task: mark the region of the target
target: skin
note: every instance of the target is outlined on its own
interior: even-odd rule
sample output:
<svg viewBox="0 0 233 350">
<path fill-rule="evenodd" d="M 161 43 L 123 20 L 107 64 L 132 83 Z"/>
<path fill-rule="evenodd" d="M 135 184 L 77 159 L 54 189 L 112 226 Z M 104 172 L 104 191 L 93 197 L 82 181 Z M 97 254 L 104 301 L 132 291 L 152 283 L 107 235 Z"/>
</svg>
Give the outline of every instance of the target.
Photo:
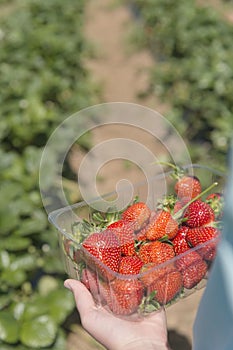
<svg viewBox="0 0 233 350">
<path fill-rule="evenodd" d="M 75 280 L 69 279 L 65 281 L 64 286 L 73 292 L 76 304 L 84 329 L 100 343 L 109 350 L 142 350 L 144 346 L 148 350 L 168 350 L 170 349 L 167 342 L 167 329 L 165 312 L 163 309 L 139 321 L 130 321 L 121 319 L 114 316 L 104 309 L 96 305 L 90 293 L 82 283 Z"/>
</svg>

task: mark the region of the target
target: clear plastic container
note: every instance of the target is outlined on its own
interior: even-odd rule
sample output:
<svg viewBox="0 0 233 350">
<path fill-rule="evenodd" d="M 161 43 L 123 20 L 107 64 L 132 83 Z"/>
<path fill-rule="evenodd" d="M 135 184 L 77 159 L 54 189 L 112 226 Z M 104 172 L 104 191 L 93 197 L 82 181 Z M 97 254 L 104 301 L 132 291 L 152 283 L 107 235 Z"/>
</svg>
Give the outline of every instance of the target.
<svg viewBox="0 0 233 350">
<path fill-rule="evenodd" d="M 49 220 L 57 229 L 62 257 L 67 274 L 72 278 L 80 280 L 89 288 L 97 305 L 105 308 L 117 316 L 134 320 L 138 320 L 152 312 L 156 312 L 161 306 L 167 307 L 205 286 L 210 268 L 214 258 L 219 237 L 213 239 L 205 243 L 195 247 L 163 263 L 152 267 L 144 272 L 133 275 L 120 274 L 111 270 L 87 251 L 81 244 L 84 237 L 80 237 L 80 232 L 77 228 L 79 224 L 84 219 L 88 221 L 93 211 L 93 206 L 96 208 L 101 207 L 101 199 L 94 199 L 92 205 L 81 202 L 55 211 L 49 214 Z M 163 196 L 174 192 L 174 180 L 171 175 L 172 171 L 167 173 L 159 174 L 145 182 L 133 185 L 133 197 L 138 196 L 139 200 L 147 203 L 151 210 L 155 209 L 159 201 Z M 223 174 L 208 167 L 197 165 L 183 167 L 189 172 L 199 178 L 204 189 L 214 182 L 219 183 L 211 192 L 222 192 L 225 184 L 225 178 Z M 114 199 L 118 198 L 117 202 L 120 208 L 129 205 L 127 191 L 132 191 L 132 187 L 126 187 L 120 196 L 115 192 L 105 195 L 104 199 L 111 204 Z M 200 280 L 195 285 L 186 278 L 187 273 L 199 275 L 199 260 L 204 261 L 207 267 L 205 275 L 200 275 Z M 193 261 L 188 265 L 190 272 L 182 268 L 184 261 Z M 196 261 L 192 259 L 193 252 L 198 253 L 201 258 Z M 186 284 L 182 282 L 186 279 Z"/>
</svg>

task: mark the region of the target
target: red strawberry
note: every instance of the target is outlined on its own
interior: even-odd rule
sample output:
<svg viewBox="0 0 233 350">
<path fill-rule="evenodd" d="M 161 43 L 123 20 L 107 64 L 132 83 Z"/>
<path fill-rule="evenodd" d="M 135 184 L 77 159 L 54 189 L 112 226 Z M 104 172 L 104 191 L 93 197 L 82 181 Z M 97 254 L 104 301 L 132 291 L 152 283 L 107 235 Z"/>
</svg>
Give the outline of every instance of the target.
<svg viewBox="0 0 233 350">
<path fill-rule="evenodd" d="M 198 178 L 194 176 L 182 176 L 176 183 L 174 188 L 176 193 L 179 198 L 192 199 L 194 198 L 202 192 L 201 184 Z"/>
<path fill-rule="evenodd" d="M 107 303 L 110 309 L 114 314 L 121 315 L 129 315 L 135 312 L 139 306 L 142 300 L 143 294 L 143 286 L 141 282 L 137 279 L 123 280 L 117 278 L 110 283 L 110 287 L 107 296 Z"/>
<path fill-rule="evenodd" d="M 189 228 L 186 226 L 181 226 L 178 230 L 178 231 L 176 235 L 172 241 L 173 247 L 174 250 L 176 255 L 178 255 L 190 249 L 190 247 L 187 242 L 186 239 L 187 230 L 188 232 Z"/>
<path fill-rule="evenodd" d="M 88 268 L 84 268 L 82 271 L 81 277 L 81 281 L 92 294 L 95 297 L 97 295 L 98 291 L 98 282 L 96 273 L 95 273 L 89 269 Z"/>
<path fill-rule="evenodd" d="M 150 217 L 151 212 L 149 208 L 145 203 L 141 202 L 138 202 L 133 204 L 123 211 L 121 218 L 124 220 L 133 224 L 135 231 L 137 231 L 141 229 L 148 221 Z"/>
<path fill-rule="evenodd" d="M 183 208 L 184 204 L 181 200 L 177 200 L 174 205 L 173 212 L 174 214 L 178 212 Z"/>
<path fill-rule="evenodd" d="M 182 276 L 181 274 L 178 270 L 174 269 L 156 279 L 149 287 L 148 285 L 148 294 L 155 293 L 154 299 L 160 303 L 161 305 L 165 305 L 169 302 L 179 294 L 183 286 L 182 281 Z"/>
<path fill-rule="evenodd" d="M 216 193 L 212 193 L 206 197 L 206 203 L 210 205 L 210 206 L 213 210 L 215 214 L 216 219 L 218 220 L 222 219 L 223 213 L 224 198 L 222 193 L 214 192 Z"/>
<path fill-rule="evenodd" d="M 101 304 L 102 305 L 106 304 L 106 300 L 108 293 L 109 287 L 109 283 L 102 280 L 98 278 L 97 274 L 91 270 L 87 268 L 84 268 L 82 272 L 81 279 L 81 281 L 91 293 L 97 304 Z"/>
<path fill-rule="evenodd" d="M 214 227 L 208 226 L 204 226 L 202 227 L 198 227 L 189 229 L 186 236 L 187 241 L 194 247 L 198 245 L 206 242 L 218 236 L 220 233 L 218 229 Z"/>
<path fill-rule="evenodd" d="M 177 165 L 167 162 L 161 162 L 161 164 L 166 165 L 172 168 L 173 168 L 174 172 L 173 171 L 172 177 L 176 179 L 177 181 L 175 184 L 174 188 L 175 192 L 180 199 L 186 199 L 190 200 L 194 198 L 201 193 L 202 190 L 200 181 L 196 176 L 186 175 L 185 174 L 185 169 Z"/>
<path fill-rule="evenodd" d="M 103 275 L 110 277 L 110 273 L 108 273 L 108 268 L 114 271 L 118 272 L 121 255 L 121 251 L 119 241 L 115 234 L 110 230 L 106 230 L 99 233 L 94 233 L 89 236 L 84 241 L 82 245 L 84 249 L 88 251 L 92 255 L 86 254 L 84 250 L 85 257 L 90 266 L 93 267 L 93 265 L 99 269 Z M 102 262 L 99 265 L 98 261 Z M 104 267 L 107 266 L 107 269 Z"/>
<path fill-rule="evenodd" d="M 156 215 L 156 211 L 154 210 L 152 211 L 151 212 L 150 217 L 148 222 L 146 226 L 145 224 L 144 227 L 138 231 L 136 231 L 134 237 L 135 237 L 135 241 L 141 242 L 146 241 L 147 237 L 146 238 L 146 233 L 147 229 L 153 221 Z"/>
<path fill-rule="evenodd" d="M 140 230 L 136 232 L 135 233 L 134 238 L 136 242 L 141 242 L 146 241 L 147 237 L 146 239 L 146 227 L 145 227 Z"/>
<path fill-rule="evenodd" d="M 134 237 L 134 230 L 131 223 L 127 222 L 123 220 L 119 220 L 115 222 L 110 225 L 106 228 L 114 232 L 118 238 L 120 243 L 121 253 L 122 254 L 127 256 L 131 256 L 135 254 Z"/>
<path fill-rule="evenodd" d="M 121 258 L 119 269 L 119 273 L 124 274 L 137 274 L 139 273 L 141 268 L 143 265 L 143 263 L 141 259 L 137 256 L 126 256 Z"/>
<path fill-rule="evenodd" d="M 151 241 L 153 242 L 148 242 L 142 245 L 139 250 L 139 256 L 142 261 L 146 264 L 152 262 L 159 264 L 160 264 L 168 260 L 173 258 L 175 255 L 174 249 L 173 249 L 172 245 L 169 244 L 164 242 L 156 241 Z"/>
<path fill-rule="evenodd" d="M 210 225 L 215 219 L 214 211 L 213 210 L 207 203 L 200 200 L 195 200 L 197 201 L 192 202 L 185 211 L 183 216 L 186 220 L 186 224 L 190 227 L 197 227 L 205 225 Z"/>
<path fill-rule="evenodd" d="M 165 236 L 167 236 L 168 239 L 172 239 L 176 234 L 178 230 L 178 221 L 174 220 L 170 212 L 169 212 L 165 210 L 159 210 L 156 214 L 152 222 L 150 223 L 146 229 L 146 235 L 147 239 L 152 240 L 160 239 L 161 238 Z"/>
<path fill-rule="evenodd" d="M 189 252 L 179 257 L 175 263 L 178 269 L 181 273 L 183 278 L 183 284 L 185 288 L 190 289 L 194 287 L 196 285 L 205 277 L 207 270 L 207 265 L 206 263 L 199 254 L 195 251 L 189 251 Z"/>
<path fill-rule="evenodd" d="M 219 237 L 220 233 L 220 232 L 217 228 L 208 226 L 202 226 L 204 227 L 200 227 L 189 229 L 186 236 L 187 241 L 194 247 L 198 246 L 199 245 L 204 244 L 204 246 L 199 249 L 198 248 L 198 253 L 205 259 L 211 261 L 214 259 L 216 252 L 217 238 Z"/>
<path fill-rule="evenodd" d="M 140 271 L 140 279 L 145 287 L 147 287 L 149 286 L 159 278 L 163 277 L 166 274 L 176 269 L 174 265 L 174 263 L 169 263 L 164 266 L 160 266 L 156 263 L 148 263 L 143 265 Z"/>
<path fill-rule="evenodd" d="M 211 200 L 209 201 L 213 200 L 218 199 L 216 200 L 221 200 L 223 196 L 222 193 L 216 192 L 210 194 L 206 197 L 206 201 Z"/>
</svg>

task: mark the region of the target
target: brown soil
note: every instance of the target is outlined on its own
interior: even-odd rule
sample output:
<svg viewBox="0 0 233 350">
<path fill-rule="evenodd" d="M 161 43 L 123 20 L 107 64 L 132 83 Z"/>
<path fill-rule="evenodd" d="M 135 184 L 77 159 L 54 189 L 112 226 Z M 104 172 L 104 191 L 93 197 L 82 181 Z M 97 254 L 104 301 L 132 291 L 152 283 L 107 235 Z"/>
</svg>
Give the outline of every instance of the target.
<svg viewBox="0 0 233 350">
<path fill-rule="evenodd" d="M 102 102 L 112 102 L 116 101 L 137 103 L 151 108 L 163 114 L 168 108 L 154 99 L 147 99 L 141 100 L 137 97 L 139 91 L 145 89 L 147 82 L 147 76 L 146 71 L 155 63 L 147 51 L 142 51 L 138 53 L 130 53 L 127 49 L 126 40 L 128 31 L 132 22 L 131 16 L 127 8 L 123 6 L 115 6 L 114 2 L 107 0 L 93 0 L 89 2 L 87 9 L 86 28 L 86 33 L 91 42 L 92 42 L 97 53 L 97 57 L 87 62 L 87 65 L 92 74 L 94 81 L 101 84 L 102 88 Z M 201 290 L 167 309 L 167 321 L 169 333 L 169 339 L 173 350 L 190 350 L 192 339 L 192 327 L 199 302 L 203 291 Z M 100 192 L 107 192 L 115 188 L 116 181 L 120 178 L 125 178 L 126 174 L 133 181 L 141 180 L 141 175 L 135 167 L 128 168 L 118 162 L 113 163 L 101 170 Z M 82 328 L 78 323 L 69 338 L 68 343 L 68 350 L 74 350 L 81 349 L 85 350 L 98 349 L 103 349 Z M 102 135 L 95 134 L 95 139 L 98 143 L 100 138 L 113 137 L 120 130 L 114 127 L 114 130 L 106 129 L 106 136 L 102 130 Z M 83 155 L 73 151 L 72 158 L 72 164 L 76 171 Z M 147 139 L 147 147 L 155 147 L 154 140 Z"/>
</svg>

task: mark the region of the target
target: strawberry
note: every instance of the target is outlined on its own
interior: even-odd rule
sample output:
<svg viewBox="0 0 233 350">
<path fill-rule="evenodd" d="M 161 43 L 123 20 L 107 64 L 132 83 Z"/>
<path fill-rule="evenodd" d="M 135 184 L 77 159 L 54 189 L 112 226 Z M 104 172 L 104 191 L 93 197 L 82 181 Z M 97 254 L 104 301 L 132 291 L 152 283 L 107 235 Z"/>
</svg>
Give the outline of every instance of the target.
<svg viewBox="0 0 233 350">
<path fill-rule="evenodd" d="M 190 289 L 197 285 L 205 276 L 207 271 L 207 265 L 206 263 L 199 254 L 195 251 L 191 251 L 179 257 L 175 263 L 176 266 L 181 273 L 183 278 L 183 284 L 185 288 Z"/>
<path fill-rule="evenodd" d="M 217 240 L 220 234 L 220 232 L 217 228 L 209 226 L 202 226 L 204 227 L 200 227 L 189 229 L 187 233 L 186 238 L 188 243 L 195 247 L 199 245 L 204 244 L 204 246 L 198 249 L 198 253 L 205 259 L 209 261 L 213 260 L 216 254 L 216 250 Z"/>
<path fill-rule="evenodd" d="M 180 272 L 176 269 L 174 269 L 170 271 L 169 272 L 162 275 L 153 282 L 147 289 L 149 294 L 154 293 L 155 293 L 154 299 L 160 303 L 160 305 L 164 305 L 171 301 L 174 298 L 179 294 L 183 286 L 182 281 L 182 276 Z"/>
<path fill-rule="evenodd" d="M 146 264 L 152 262 L 157 263 L 155 264 L 160 264 L 168 260 L 173 258 L 175 255 L 174 249 L 173 249 L 172 245 L 164 242 L 156 241 L 152 241 L 146 243 L 142 245 L 141 246 L 138 253 L 141 260 Z"/>
<path fill-rule="evenodd" d="M 210 206 L 213 210 L 215 214 L 216 219 L 218 220 L 222 219 L 223 213 L 224 198 L 222 193 L 214 192 L 216 193 L 212 193 L 206 197 L 206 203 L 210 205 Z"/>
<path fill-rule="evenodd" d="M 140 271 L 140 279 L 145 287 L 146 287 L 150 286 L 153 282 L 159 278 L 163 277 L 165 274 L 170 272 L 176 269 L 173 263 L 169 263 L 164 266 L 158 266 L 158 264 L 156 263 L 148 263 L 143 265 Z"/>
<path fill-rule="evenodd" d="M 186 224 L 190 227 L 199 227 L 205 225 L 209 225 L 215 221 L 215 217 L 213 209 L 205 202 L 200 200 L 196 200 L 190 204 L 189 205 L 184 212 L 183 216 L 186 220 Z"/>
<path fill-rule="evenodd" d="M 84 268 L 82 271 L 81 277 L 81 281 L 92 294 L 94 296 L 96 296 L 98 292 L 98 282 L 96 273 L 87 268 Z"/>
<path fill-rule="evenodd" d="M 136 231 L 134 235 L 135 241 L 140 242 L 146 241 L 147 240 L 146 233 L 147 229 L 153 221 L 156 215 L 156 211 L 154 210 L 152 210 L 150 216 L 150 217 L 147 224 L 143 226 L 143 228 L 138 231 Z"/>
<path fill-rule="evenodd" d="M 207 203 L 210 199 L 210 201 L 217 199 L 217 200 L 221 200 L 223 196 L 223 194 L 218 192 L 214 192 L 214 193 L 209 194 L 206 198 Z"/>
<path fill-rule="evenodd" d="M 134 237 L 134 230 L 131 223 L 127 222 L 123 220 L 119 220 L 107 226 L 107 229 L 110 230 L 115 233 L 118 238 L 120 243 L 121 253 L 122 255 L 131 256 L 135 254 Z"/>
<path fill-rule="evenodd" d="M 139 273 L 141 268 L 143 265 L 143 263 L 141 259 L 137 256 L 126 256 L 121 258 L 119 268 L 119 273 L 124 274 L 137 274 Z"/>
<path fill-rule="evenodd" d="M 174 204 L 173 209 L 173 214 L 175 214 L 182 210 L 184 207 L 189 201 L 186 197 L 186 199 L 182 198 L 184 199 L 177 200 Z"/>
<path fill-rule="evenodd" d="M 121 315 L 129 315 L 135 312 L 139 306 L 142 300 L 143 294 L 143 287 L 142 282 L 136 279 L 122 280 L 117 278 L 110 283 L 110 287 L 108 292 L 106 295 L 107 303 L 110 309 L 114 314 Z"/>
<path fill-rule="evenodd" d="M 196 176 L 192 176 L 186 175 L 188 176 L 183 176 L 179 178 L 175 185 L 174 189 L 178 197 L 184 199 L 182 198 L 189 199 L 189 200 L 194 198 L 201 193 L 202 190 L 200 181 Z"/>
<path fill-rule="evenodd" d="M 187 231 L 186 238 L 189 243 L 194 247 L 198 245 L 206 242 L 218 236 L 220 233 L 218 229 L 214 227 L 208 226 L 202 226 L 204 227 L 200 227 L 192 228 Z"/>
<path fill-rule="evenodd" d="M 150 217 L 151 211 L 147 205 L 145 203 L 141 202 L 136 202 L 124 210 L 121 216 L 121 218 L 125 221 L 132 223 L 135 231 L 137 231 L 141 229 L 148 221 Z"/>
<path fill-rule="evenodd" d="M 105 276 L 109 276 L 112 275 L 108 273 L 108 268 L 114 271 L 118 272 L 121 255 L 121 251 L 119 241 L 115 234 L 110 230 L 105 230 L 99 233 L 92 233 L 89 237 L 85 239 L 82 245 L 84 249 L 85 258 L 91 267 L 93 265 L 97 267 L 100 272 Z M 85 249 L 88 253 L 90 254 L 85 254 Z M 98 260 L 100 263 L 99 265 Z M 106 270 L 105 265 L 107 268 Z"/>
<path fill-rule="evenodd" d="M 161 238 L 165 236 L 169 239 L 172 239 L 176 234 L 178 230 L 178 221 L 174 220 L 170 212 L 169 212 L 165 210 L 159 210 L 156 214 L 153 221 L 150 223 L 146 229 L 146 235 L 147 239 L 152 240 L 160 239 Z"/>
<path fill-rule="evenodd" d="M 134 237 L 135 241 L 140 243 L 141 242 L 146 241 L 147 237 L 146 236 L 146 230 L 147 226 L 145 227 L 140 230 L 136 232 L 135 231 Z"/>
<path fill-rule="evenodd" d="M 91 293 L 96 303 L 98 303 L 102 305 L 106 304 L 106 299 L 108 294 L 109 288 L 109 283 L 104 281 L 100 279 L 96 273 L 88 268 L 84 268 L 82 271 L 81 277 L 80 279 L 81 281 Z"/>
<path fill-rule="evenodd" d="M 188 244 L 186 240 L 186 237 L 187 231 L 190 229 L 186 226 L 180 226 L 176 235 L 173 239 L 172 241 L 173 247 L 174 250 L 176 255 L 178 255 L 190 249 L 190 247 Z"/>
</svg>

